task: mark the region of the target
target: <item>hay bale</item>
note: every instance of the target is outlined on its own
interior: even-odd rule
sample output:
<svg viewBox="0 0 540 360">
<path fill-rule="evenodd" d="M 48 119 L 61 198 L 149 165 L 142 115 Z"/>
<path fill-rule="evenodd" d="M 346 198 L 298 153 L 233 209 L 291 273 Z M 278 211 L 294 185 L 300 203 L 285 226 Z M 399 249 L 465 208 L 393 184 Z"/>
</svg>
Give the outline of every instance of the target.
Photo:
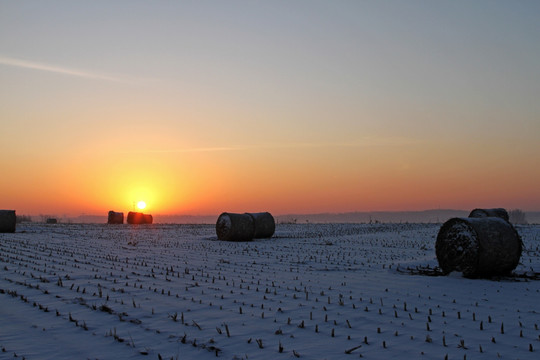
<svg viewBox="0 0 540 360">
<path fill-rule="evenodd" d="M 123 224 L 124 219 L 124 215 L 123 212 L 116 212 L 111 210 L 111 211 L 108 212 L 108 224 Z"/>
<path fill-rule="evenodd" d="M 497 217 L 498 217 L 503 219 L 507 221 L 509 221 L 509 215 L 507 211 L 503 208 L 495 208 L 491 209 L 473 209 L 469 215 L 470 218 Z"/>
<path fill-rule="evenodd" d="M 248 214 L 238 214 L 223 212 L 218 218 L 216 224 L 216 233 L 219 240 L 232 241 L 251 241 L 255 232 L 253 217 Z"/>
<path fill-rule="evenodd" d="M 522 250 L 522 242 L 516 230 L 510 223 L 499 217 L 488 217 L 476 218 L 453 218 L 444 223 L 439 231 L 436 242 L 436 255 L 441 269 L 447 274 L 453 271 L 462 272 L 465 277 L 486 277 L 509 274 L 518 264 Z"/>
<path fill-rule="evenodd" d="M 46 224 L 57 224 L 58 222 L 59 221 L 55 218 L 47 218 L 46 220 Z"/>
<path fill-rule="evenodd" d="M 16 214 L 15 210 L 0 210 L 0 233 L 10 233 L 15 232 L 16 228 Z"/>
<path fill-rule="evenodd" d="M 136 212 L 128 212 L 127 219 L 127 223 L 130 224 L 143 224 L 144 222 L 144 218 L 142 213 Z"/>
<path fill-rule="evenodd" d="M 152 215 L 140 213 L 141 212 L 129 212 L 127 218 L 127 223 L 130 224 L 151 224 L 153 223 L 153 219 Z"/>
<path fill-rule="evenodd" d="M 254 226 L 254 231 L 253 238 L 268 238 L 272 237 L 275 231 L 275 221 L 273 216 L 268 212 L 262 212 L 258 213 L 246 213 L 252 218 Z"/>
<path fill-rule="evenodd" d="M 151 214 L 143 214 L 144 218 L 145 224 L 152 224 L 153 222 L 153 218 Z"/>
</svg>

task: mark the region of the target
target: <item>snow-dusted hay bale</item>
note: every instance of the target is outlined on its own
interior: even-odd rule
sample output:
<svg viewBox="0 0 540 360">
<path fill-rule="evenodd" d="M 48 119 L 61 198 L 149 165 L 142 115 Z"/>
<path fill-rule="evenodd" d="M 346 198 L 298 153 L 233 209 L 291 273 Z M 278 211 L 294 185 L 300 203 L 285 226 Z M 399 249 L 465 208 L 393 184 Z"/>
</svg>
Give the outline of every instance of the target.
<svg viewBox="0 0 540 360">
<path fill-rule="evenodd" d="M 255 232 L 253 217 L 248 214 L 240 214 L 223 212 L 218 218 L 216 224 L 216 233 L 219 240 L 232 241 L 251 241 Z"/>
<path fill-rule="evenodd" d="M 507 221 L 509 221 L 509 215 L 507 211 L 503 208 L 494 208 L 490 209 L 473 209 L 469 215 L 470 218 L 497 217 L 498 217 L 503 219 Z"/>
<path fill-rule="evenodd" d="M 108 224 L 123 224 L 124 219 L 124 215 L 123 212 L 116 212 L 111 210 L 111 211 L 108 212 Z"/>
<path fill-rule="evenodd" d="M 15 210 L 0 210 L 0 233 L 2 233 L 15 232 L 16 228 L 16 214 Z"/>
<path fill-rule="evenodd" d="M 254 231 L 253 238 L 268 238 L 272 237 L 275 231 L 275 221 L 273 216 L 268 212 L 262 212 L 258 213 L 246 213 L 251 216 L 253 221 L 254 227 Z"/>
<path fill-rule="evenodd" d="M 464 277 L 485 277 L 509 274 L 518 264 L 522 250 L 522 242 L 516 230 L 510 223 L 499 217 L 484 217 L 480 218 L 453 218 L 444 223 L 439 231 L 436 242 L 436 254 L 439 265 L 445 274 L 453 271 L 462 272 Z"/>
<path fill-rule="evenodd" d="M 153 223 L 153 219 L 152 215 L 140 213 L 141 212 L 129 212 L 127 216 L 127 223 L 130 224 L 151 224 Z"/>
</svg>

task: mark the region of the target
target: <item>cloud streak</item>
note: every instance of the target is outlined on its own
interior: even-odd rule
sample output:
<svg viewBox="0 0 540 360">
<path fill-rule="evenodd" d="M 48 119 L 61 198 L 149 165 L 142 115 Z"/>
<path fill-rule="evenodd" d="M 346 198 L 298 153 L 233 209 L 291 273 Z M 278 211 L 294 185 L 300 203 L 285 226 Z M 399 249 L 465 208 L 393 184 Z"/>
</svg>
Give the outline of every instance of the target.
<svg viewBox="0 0 540 360">
<path fill-rule="evenodd" d="M 133 151 L 126 151 L 129 153 L 187 153 L 210 152 L 230 152 L 235 151 L 258 150 L 285 149 L 305 149 L 328 148 L 351 148 L 374 147 L 395 147 L 406 146 L 418 143 L 416 139 L 401 137 L 382 137 L 376 138 L 367 137 L 355 142 L 345 142 L 341 143 L 335 142 L 316 142 L 294 143 L 279 143 L 254 145 L 211 147 L 199 147 L 172 149 L 145 150 Z"/>
<path fill-rule="evenodd" d="M 21 68 L 48 72 L 88 79 L 124 83 L 128 82 L 128 80 L 118 77 L 89 71 L 57 66 L 26 60 L 3 56 L 0 55 L 0 64 L 3 65 Z"/>
</svg>

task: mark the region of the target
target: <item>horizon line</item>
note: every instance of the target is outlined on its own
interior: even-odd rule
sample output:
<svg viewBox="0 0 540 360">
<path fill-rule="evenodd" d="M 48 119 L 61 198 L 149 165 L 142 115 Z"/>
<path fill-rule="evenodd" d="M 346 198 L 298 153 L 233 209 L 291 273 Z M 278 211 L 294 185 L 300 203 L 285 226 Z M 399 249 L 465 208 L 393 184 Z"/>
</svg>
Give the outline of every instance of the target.
<svg viewBox="0 0 540 360">
<path fill-rule="evenodd" d="M 276 217 L 287 216 L 306 216 L 329 215 L 359 214 L 382 213 L 418 213 L 427 212 L 446 211 L 465 212 L 469 212 L 473 210 L 445 208 L 430 208 L 432 209 L 414 210 L 365 210 L 337 212 L 316 212 L 312 213 L 304 212 L 296 212 L 271 214 Z M 219 216 L 221 213 L 230 211 L 223 211 L 218 213 L 197 214 L 181 213 L 174 213 L 168 214 L 160 213 L 152 214 L 153 216 L 164 217 L 210 217 Z M 95 213 L 82 213 L 78 215 L 57 216 L 62 218 L 96 217 L 106 217 L 107 215 L 105 212 L 103 215 Z M 34 216 L 39 217 L 56 216 L 52 214 L 20 214 L 20 216 Z M 531 213 L 540 212 L 540 210 L 524 210 L 511 208 L 507 211 L 520 210 L 526 213 Z M 136 211 L 134 212 L 149 213 L 142 211 Z M 131 212 L 131 210 L 126 212 L 126 213 Z"/>
</svg>

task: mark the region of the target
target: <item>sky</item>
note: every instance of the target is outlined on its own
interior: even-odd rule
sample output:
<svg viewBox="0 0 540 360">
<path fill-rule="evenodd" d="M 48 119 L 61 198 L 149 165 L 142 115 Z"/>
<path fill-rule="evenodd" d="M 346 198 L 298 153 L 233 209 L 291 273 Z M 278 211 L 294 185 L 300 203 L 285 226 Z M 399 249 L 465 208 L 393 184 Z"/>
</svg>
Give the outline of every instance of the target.
<svg viewBox="0 0 540 360">
<path fill-rule="evenodd" d="M 80 215 L 133 210 L 135 202 L 146 201 L 146 212 L 157 214 L 218 214 L 224 211 L 239 212 L 269 211 L 276 214 L 391 210 L 460 209 L 498 207 L 540 210 L 540 33 L 539 1 L 344 1 L 49 1 L 0 1 L 0 208 L 16 210 L 18 214 Z"/>
</svg>

